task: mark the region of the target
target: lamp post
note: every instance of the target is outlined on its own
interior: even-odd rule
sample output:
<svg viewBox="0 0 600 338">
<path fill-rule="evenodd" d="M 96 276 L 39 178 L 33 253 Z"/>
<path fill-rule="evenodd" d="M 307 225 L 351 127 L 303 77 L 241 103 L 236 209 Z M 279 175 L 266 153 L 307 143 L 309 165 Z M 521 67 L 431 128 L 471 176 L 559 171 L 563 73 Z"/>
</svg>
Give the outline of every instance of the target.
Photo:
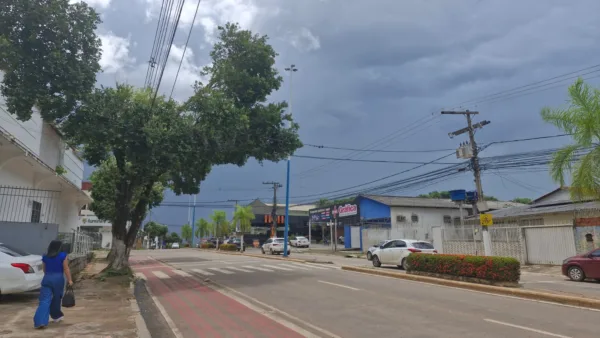
<svg viewBox="0 0 600 338">
<path fill-rule="evenodd" d="M 289 205 L 290 183 L 290 156 L 287 160 L 286 177 L 286 194 L 285 215 L 284 238 L 284 251 L 283 256 L 286 257 L 288 256 L 288 243 L 289 221 Z M 290 116 L 292 113 L 292 95 L 293 73 L 299 70 L 293 64 L 289 67 L 285 68 L 285 71 L 289 72 L 289 106 Z"/>
</svg>

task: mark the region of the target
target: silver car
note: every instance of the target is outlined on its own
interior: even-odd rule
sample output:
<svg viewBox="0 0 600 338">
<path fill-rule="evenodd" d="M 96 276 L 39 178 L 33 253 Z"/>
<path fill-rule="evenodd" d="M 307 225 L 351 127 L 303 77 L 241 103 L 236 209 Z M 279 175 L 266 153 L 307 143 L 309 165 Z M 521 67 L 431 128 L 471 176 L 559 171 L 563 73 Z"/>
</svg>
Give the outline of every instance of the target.
<svg viewBox="0 0 600 338">
<path fill-rule="evenodd" d="M 385 240 L 381 241 L 376 245 L 370 247 L 367 252 L 367 258 L 370 262 L 371 261 L 373 256 L 372 255 L 375 250 L 378 249 L 384 245 L 391 240 Z"/>
</svg>

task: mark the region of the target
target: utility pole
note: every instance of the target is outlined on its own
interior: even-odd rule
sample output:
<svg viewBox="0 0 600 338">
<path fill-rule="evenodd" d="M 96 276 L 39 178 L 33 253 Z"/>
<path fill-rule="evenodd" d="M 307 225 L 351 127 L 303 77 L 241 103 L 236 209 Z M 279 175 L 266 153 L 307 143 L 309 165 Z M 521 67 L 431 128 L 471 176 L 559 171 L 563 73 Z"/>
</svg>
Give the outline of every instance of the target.
<svg viewBox="0 0 600 338">
<path fill-rule="evenodd" d="M 268 185 L 272 185 L 273 187 L 273 205 L 271 214 L 272 218 L 271 238 L 272 237 L 276 237 L 277 221 L 277 189 L 282 187 L 282 185 L 278 182 L 271 181 L 267 182 L 263 182 L 263 184 Z"/>
<path fill-rule="evenodd" d="M 442 111 L 441 114 L 446 115 L 464 115 L 467 120 L 467 127 L 450 133 L 448 134 L 451 138 L 462 134 L 468 131 L 472 155 L 471 158 L 471 165 L 474 175 L 474 179 L 477 191 L 477 201 L 473 206 L 474 214 L 480 214 L 480 209 L 485 212 L 487 209 L 483 193 L 478 155 L 478 149 L 475 138 L 475 131 L 490 123 L 491 122 L 486 120 L 472 125 L 471 115 L 476 115 L 480 112 L 466 110 L 464 111 Z M 483 226 L 482 229 L 483 240 L 485 255 L 488 256 L 492 255 L 491 240 L 487 226 Z"/>
<path fill-rule="evenodd" d="M 242 233 L 240 242 L 241 248 L 240 247 L 241 252 L 244 252 L 245 250 L 244 238 L 243 233 Z M 230 202 L 235 202 L 235 205 L 234 214 L 236 209 L 237 211 L 237 207 L 239 200 L 231 199 L 227 201 Z M 236 219 L 235 229 L 236 227 L 236 235 L 240 233 L 241 231 L 238 223 Z"/>
<path fill-rule="evenodd" d="M 288 243 L 289 221 L 289 206 L 290 184 L 290 156 L 287 160 L 286 175 L 286 192 L 285 213 L 284 236 L 284 251 L 283 256 L 286 257 L 288 256 Z M 290 116 L 292 113 L 292 95 L 293 73 L 299 71 L 293 63 L 284 70 L 289 72 L 290 79 L 289 94 L 289 108 Z"/>
<path fill-rule="evenodd" d="M 196 207 L 196 196 L 198 195 L 194 195 L 193 201 L 192 220 L 192 232 L 191 247 L 194 248 L 195 227 L 195 223 Z"/>
</svg>

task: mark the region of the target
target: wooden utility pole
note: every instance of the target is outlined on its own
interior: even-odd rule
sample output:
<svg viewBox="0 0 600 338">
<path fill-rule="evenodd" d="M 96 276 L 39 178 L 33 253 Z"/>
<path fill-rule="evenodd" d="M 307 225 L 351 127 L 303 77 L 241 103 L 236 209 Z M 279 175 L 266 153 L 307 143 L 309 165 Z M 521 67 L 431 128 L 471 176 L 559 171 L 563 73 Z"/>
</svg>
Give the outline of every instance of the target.
<svg viewBox="0 0 600 338">
<path fill-rule="evenodd" d="M 482 211 L 486 211 L 488 209 L 480 210 L 480 206 L 485 206 L 485 201 L 482 186 L 480 169 L 478 155 L 478 149 L 475 138 L 475 131 L 490 123 L 491 122 L 486 120 L 472 125 L 471 115 L 476 115 L 480 112 L 466 110 L 464 111 L 442 111 L 441 114 L 448 115 L 462 115 L 466 116 L 467 122 L 467 127 L 450 133 L 448 134 L 451 138 L 462 134 L 468 131 L 472 155 L 470 159 L 471 161 L 471 165 L 474 175 L 474 179 L 477 191 L 477 200 L 478 202 L 473 205 L 474 214 L 477 215 Z M 485 253 L 487 256 L 491 255 L 491 242 L 487 226 L 482 226 L 483 233 L 484 247 Z M 479 203 L 480 200 L 483 203 Z"/>
<path fill-rule="evenodd" d="M 273 203 L 272 212 L 271 214 L 272 216 L 271 237 L 276 237 L 277 221 L 277 189 L 282 187 L 282 185 L 278 182 L 270 181 L 268 182 L 263 182 L 263 184 L 270 185 L 274 186 L 273 187 Z"/>
</svg>

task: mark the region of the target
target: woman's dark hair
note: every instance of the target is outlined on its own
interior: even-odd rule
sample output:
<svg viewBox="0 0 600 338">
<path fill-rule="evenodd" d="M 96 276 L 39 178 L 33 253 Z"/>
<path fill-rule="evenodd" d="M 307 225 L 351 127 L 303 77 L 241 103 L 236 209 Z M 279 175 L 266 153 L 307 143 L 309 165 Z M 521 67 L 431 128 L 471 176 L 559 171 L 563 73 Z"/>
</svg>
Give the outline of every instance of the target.
<svg viewBox="0 0 600 338">
<path fill-rule="evenodd" d="M 56 257 L 61 251 L 62 247 L 62 241 L 58 240 L 55 240 L 51 241 L 48 247 L 46 256 L 50 258 Z"/>
</svg>

